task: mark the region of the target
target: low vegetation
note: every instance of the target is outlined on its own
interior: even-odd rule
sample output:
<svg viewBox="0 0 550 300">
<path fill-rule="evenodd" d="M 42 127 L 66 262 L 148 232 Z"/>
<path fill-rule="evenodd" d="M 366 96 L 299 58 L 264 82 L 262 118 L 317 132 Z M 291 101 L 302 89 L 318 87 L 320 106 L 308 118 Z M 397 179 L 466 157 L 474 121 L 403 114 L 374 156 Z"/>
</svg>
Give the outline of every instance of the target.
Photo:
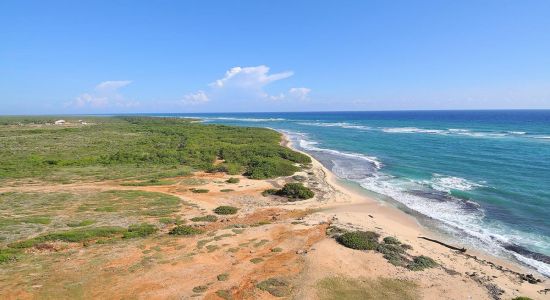
<svg viewBox="0 0 550 300">
<path fill-rule="evenodd" d="M 191 122 L 187 119 L 176 118 L 126 117 L 86 117 L 90 125 L 78 125 L 78 119 L 63 118 L 75 126 L 59 126 L 51 125 L 56 118 L 50 117 L 0 117 L 0 135 L 3 139 L 0 149 L 0 180 L 11 178 L 39 178 L 46 181 L 69 182 L 85 179 L 110 179 L 123 178 L 140 180 L 139 185 L 155 185 L 159 183 L 154 181 L 163 178 L 186 175 L 192 169 L 208 171 L 217 168 L 231 174 L 243 173 L 251 178 L 258 179 L 289 176 L 301 168 L 296 165 L 311 163 L 311 159 L 307 156 L 280 145 L 281 134 L 271 129 L 209 125 Z M 218 158 L 225 162 L 220 165 L 214 165 Z"/>
<path fill-rule="evenodd" d="M 275 195 L 290 198 L 288 199 L 292 201 L 309 199 L 315 196 L 314 192 L 310 189 L 306 187 L 301 183 L 287 183 L 280 190 L 274 189 L 269 189 L 261 193 L 265 196 L 270 195 Z"/>
<path fill-rule="evenodd" d="M 256 287 L 261 290 L 269 292 L 272 295 L 276 297 L 285 297 L 291 294 L 292 289 L 290 284 L 287 280 L 280 278 L 270 278 L 257 284 Z"/>
<path fill-rule="evenodd" d="M 191 221 L 196 222 L 216 222 L 218 219 L 218 217 L 214 215 L 207 215 L 205 216 L 195 217 L 190 219 Z"/>
<path fill-rule="evenodd" d="M 158 230 L 158 228 L 152 224 L 142 223 L 143 224 L 138 224 L 130 225 L 127 231 L 127 232 L 124 233 L 123 238 L 132 238 L 145 237 L 152 234 L 156 233 Z"/>
<path fill-rule="evenodd" d="M 228 179 L 227 178 L 226 182 L 232 184 L 236 184 L 240 182 L 240 179 L 238 178 L 232 177 Z"/>
<path fill-rule="evenodd" d="M 105 227 L 86 228 L 50 233 L 22 241 L 12 243 L 8 245 L 11 248 L 29 248 L 45 242 L 55 241 L 74 242 L 83 242 L 93 240 L 99 238 L 109 238 L 122 235 L 128 231 L 127 229 L 115 226 L 103 226 Z"/>
<path fill-rule="evenodd" d="M 194 188 L 190 190 L 194 193 L 207 193 L 210 191 L 207 189 L 198 189 Z"/>
<path fill-rule="evenodd" d="M 230 215 L 235 214 L 238 212 L 238 208 L 231 206 L 220 206 L 214 209 L 214 213 L 218 214 L 219 215 Z"/>
<path fill-rule="evenodd" d="M 327 230 L 327 234 L 335 238 L 342 245 L 349 248 L 359 250 L 373 250 L 379 253 L 381 253 L 386 260 L 393 265 L 406 268 L 413 271 L 421 271 L 428 268 L 432 268 L 439 265 L 432 259 L 426 256 L 419 256 L 415 257 L 408 254 L 407 251 L 412 248 L 410 245 L 404 244 L 394 237 L 384 237 L 381 243 L 379 240 L 380 235 L 374 232 L 368 231 L 349 231 L 341 229 L 337 227 L 329 227 Z"/>
<path fill-rule="evenodd" d="M 203 233 L 203 231 L 197 228 L 190 226 L 184 225 L 180 225 L 171 229 L 169 232 L 170 235 L 189 236 Z"/>
<path fill-rule="evenodd" d="M 329 300 L 333 299 L 346 300 L 377 300 L 381 299 L 394 300 L 415 300 L 421 298 L 417 285 L 413 282 L 404 280 L 384 278 L 372 279 L 360 278 L 360 279 L 340 277 L 329 277 L 321 280 L 316 284 L 317 290 L 317 294 L 320 300 Z"/>
</svg>

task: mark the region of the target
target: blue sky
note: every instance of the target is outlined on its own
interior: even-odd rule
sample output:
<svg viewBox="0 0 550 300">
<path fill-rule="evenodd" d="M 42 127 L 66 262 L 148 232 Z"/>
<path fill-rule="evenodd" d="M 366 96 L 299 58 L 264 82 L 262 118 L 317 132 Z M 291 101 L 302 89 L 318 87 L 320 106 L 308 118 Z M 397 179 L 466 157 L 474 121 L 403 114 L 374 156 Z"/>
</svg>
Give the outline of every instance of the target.
<svg viewBox="0 0 550 300">
<path fill-rule="evenodd" d="M 346 110 L 460 109 L 523 108 L 550 108 L 550 1 L 508 1 L 504 0 L 450 1 L 135 1 L 5 1 L 0 1 L 0 114 L 103 113 Z"/>
</svg>

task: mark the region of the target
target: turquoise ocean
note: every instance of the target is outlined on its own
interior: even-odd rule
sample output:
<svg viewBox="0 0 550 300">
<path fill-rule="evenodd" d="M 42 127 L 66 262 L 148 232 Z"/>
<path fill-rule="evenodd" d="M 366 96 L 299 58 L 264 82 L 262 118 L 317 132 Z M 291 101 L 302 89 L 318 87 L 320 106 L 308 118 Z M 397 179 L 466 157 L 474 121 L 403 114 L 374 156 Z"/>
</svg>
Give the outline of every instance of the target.
<svg viewBox="0 0 550 300">
<path fill-rule="evenodd" d="M 550 277 L 550 110 L 495 111 L 433 111 L 258 113 L 192 114 L 157 114 L 164 116 L 199 117 L 203 122 L 242 126 L 267 127 L 286 133 L 297 148 L 312 155 L 342 179 L 350 181 L 375 194 L 381 201 L 388 200 L 464 245 L 484 250 L 492 254 L 513 259 Z"/>
</svg>

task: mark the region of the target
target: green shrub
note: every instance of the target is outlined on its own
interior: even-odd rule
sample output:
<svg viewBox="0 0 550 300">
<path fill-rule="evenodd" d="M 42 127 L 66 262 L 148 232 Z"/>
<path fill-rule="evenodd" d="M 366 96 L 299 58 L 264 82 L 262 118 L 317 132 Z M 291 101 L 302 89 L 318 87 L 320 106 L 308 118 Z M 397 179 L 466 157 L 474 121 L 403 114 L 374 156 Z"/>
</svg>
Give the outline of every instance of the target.
<svg viewBox="0 0 550 300">
<path fill-rule="evenodd" d="M 272 248 L 271 251 L 272 252 L 276 253 L 284 251 L 283 250 L 283 249 L 279 247 L 274 247 L 276 248 Z"/>
<path fill-rule="evenodd" d="M 346 247 L 359 250 L 375 250 L 378 246 L 378 237 L 379 235 L 373 232 L 356 231 L 354 232 L 347 232 L 339 236 L 337 239 L 338 242 Z"/>
<path fill-rule="evenodd" d="M 264 197 L 267 196 L 272 195 L 276 195 L 278 191 L 277 189 L 268 189 L 264 191 L 263 190 L 262 194 Z"/>
<path fill-rule="evenodd" d="M 218 214 L 219 215 L 228 215 L 235 214 L 238 212 L 238 208 L 230 206 L 220 206 L 214 209 L 214 213 Z"/>
<path fill-rule="evenodd" d="M 254 263 L 252 264 L 257 264 L 264 261 L 264 259 L 262 258 L 253 258 L 249 260 L 251 261 L 250 262 Z"/>
<path fill-rule="evenodd" d="M 210 191 L 207 189 L 196 189 L 194 188 L 190 190 L 194 193 L 207 193 Z"/>
<path fill-rule="evenodd" d="M 284 297 L 290 295 L 291 291 L 291 287 L 288 281 L 285 280 L 280 278 L 270 278 L 268 279 L 263 281 L 257 284 L 256 287 L 260 289 L 268 292 L 272 295 L 276 297 Z"/>
<path fill-rule="evenodd" d="M 225 300 L 231 300 L 232 298 L 231 292 L 228 290 L 218 290 L 217 292 L 216 290 L 216 295 L 221 298 Z"/>
<path fill-rule="evenodd" d="M 221 189 L 220 192 L 225 192 L 223 193 L 228 192 L 232 192 L 235 190 L 231 189 Z"/>
<path fill-rule="evenodd" d="M 203 231 L 197 228 L 190 226 L 184 225 L 180 225 L 173 228 L 169 231 L 169 234 L 174 235 L 188 236 L 195 235 L 203 233 Z"/>
<path fill-rule="evenodd" d="M 220 281 L 227 281 L 229 278 L 229 274 L 227 273 L 224 273 L 217 275 L 217 280 Z"/>
<path fill-rule="evenodd" d="M 418 256 L 413 259 L 413 262 L 408 265 L 407 268 L 414 271 L 420 271 L 428 268 L 432 268 L 437 266 L 438 264 L 432 259 L 426 256 Z"/>
<path fill-rule="evenodd" d="M 191 221 L 196 222 L 216 222 L 218 220 L 217 216 L 213 215 L 207 215 L 205 216 L 195 217 L 190 219 Z"/>
<path fill-rule="evenodd" d="M 303 200 L 312 198 L 314 196 L 314 192 L 312 191 L 301 183 L 287 183 L 281 189 L 276 191 L 275 193 L 276 195 L 286 197 L 292 200 L 297 199 L 301 199 Z"/>
<path fill-rule="evenodd" d="M 534 300 L 528 297 L 522 296 L 518 296 L 520 297 L 516 297 L 511 300 Z"/>
<path fill-rule="evenodd" d="M 232 177 L 226 180 L 227 183 L 236 184 L 240 182 L 240 179 L 238 178 Z"/>
<path fill-rule="evenodd" d="M 383 239 L 383 242 L 386 244 L 401 244 L 401 243 L 398 239 L 394 237 L 388 236 Z"/>
<path fill-rule="evenodd" d="M 192 289 L 193 292 L 196 293 L 204 293 L 208 288 L 208 286 L 202 285 L 201 286 L 197 286 Z"/>
<path fill-rule="evenodd" d="M 124 232 L 123 238 L 130 238 L 145 237 L 152 234 L 156 233 L 159 229 L 157 227 L 151 224 L 145 223 L 141 223 L 143 224 L 134 224 L 129 226 L 128 230 L 125 234 Z"/>
</svg>

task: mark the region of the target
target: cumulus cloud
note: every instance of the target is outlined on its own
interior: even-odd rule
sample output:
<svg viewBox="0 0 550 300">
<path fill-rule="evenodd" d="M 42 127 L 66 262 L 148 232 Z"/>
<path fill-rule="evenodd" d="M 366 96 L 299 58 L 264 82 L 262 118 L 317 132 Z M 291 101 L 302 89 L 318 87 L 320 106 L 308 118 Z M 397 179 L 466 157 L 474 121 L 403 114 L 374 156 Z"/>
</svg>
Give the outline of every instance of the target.
<svg viewBox="0 0 550 300">
<path fill-rule="evenodd" d="M 302 100 L 306 99 L 311 90 L 307 88 L 292 88 L 287 91 L 272 95 L 265 91 L 266 86 L 275 82 L 289 78 L 295 74 L 291 71 L 286 71 L 278 73 L 270 73 L 270 67 L 263 65 L 248 67 L 234 67 L 228 70 L 221 79 L 216 80 L 209 84 L 209 89 L 206 91 L 200 90 L 196 92 L 185 95 L 181 102 L 184 104 L 198 104 L 205 103 L 211 100 L 245 101 L 266 100 L 274 100 L 297 99 Z"/>
<path fill-rule="evenodd" d="M 98 84 L 95 87 L 91 92 L 84 93 L 78 96 L 72 101 L 66 104 L 67 106 L 79 108 L 87 108 L 85 107 L 96 108 L 121 107 L 134 107 L 139 105 L 139 102 L 126 99 L 118 90 L 132 83 L 128 80 L 121 80 L 119 81 L 105 81 Z"/>
<path fill-rule="evenodd" d="M 184 96 L 182 102 L 185 104 L 192 104 L 190 105 L 204 103 L 209 101 L 209 98 L 204 91 L 200 90 L 196 92 L 188 94 Z"/>
</svg>

